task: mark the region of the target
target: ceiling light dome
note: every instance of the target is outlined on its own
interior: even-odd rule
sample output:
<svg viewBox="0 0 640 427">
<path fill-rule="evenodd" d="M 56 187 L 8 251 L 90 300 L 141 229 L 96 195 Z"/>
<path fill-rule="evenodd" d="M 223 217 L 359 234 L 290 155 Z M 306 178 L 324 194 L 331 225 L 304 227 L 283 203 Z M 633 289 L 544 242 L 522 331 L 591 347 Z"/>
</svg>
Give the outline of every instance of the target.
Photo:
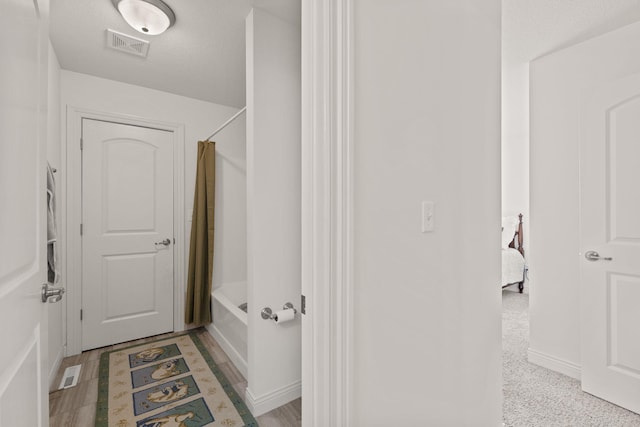
<svg viewBox="0 0 640 427">
<path fill-rule="evenodd" d="M 127 23 L 136 30 L 144 34 L 153 35 L 160 34 L 175 23 L 175 15 L 171 9 L 162 0 L 112 0 L 112 2 Z"/>
</svg>

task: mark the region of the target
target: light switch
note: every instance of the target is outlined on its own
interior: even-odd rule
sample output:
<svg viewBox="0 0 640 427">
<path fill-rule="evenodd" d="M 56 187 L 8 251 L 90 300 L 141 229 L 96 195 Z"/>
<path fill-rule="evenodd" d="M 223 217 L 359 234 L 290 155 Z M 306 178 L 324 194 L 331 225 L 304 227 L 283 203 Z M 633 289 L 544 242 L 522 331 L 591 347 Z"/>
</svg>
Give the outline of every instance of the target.
<svg viewBox="0 0 640 427">
<path fill-rule="evenodd" d="M 430 232 L 434 231 L 434 201 L 422 201 L 422 233 Z"/>
</svg>

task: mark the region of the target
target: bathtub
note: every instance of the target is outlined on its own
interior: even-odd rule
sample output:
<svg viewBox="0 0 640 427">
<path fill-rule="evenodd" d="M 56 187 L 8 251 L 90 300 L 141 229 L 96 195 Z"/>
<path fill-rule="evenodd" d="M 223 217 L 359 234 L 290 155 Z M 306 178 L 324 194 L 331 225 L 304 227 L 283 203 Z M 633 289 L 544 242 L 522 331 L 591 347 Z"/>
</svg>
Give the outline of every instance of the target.
<svg viewBox="0 0 640 427">
<path fill-rule="evenodd" d="M 247 314 L 239 308 L 239 305 L 246 302 L 247 286 L 246 282 L 237 282 L 223 285 L 213 290 L 212 297 L 213 323 L 207 327 L 210 333 L 219 344 L 232 362 L 245 378 L 247 378 Z"/>
</svg>

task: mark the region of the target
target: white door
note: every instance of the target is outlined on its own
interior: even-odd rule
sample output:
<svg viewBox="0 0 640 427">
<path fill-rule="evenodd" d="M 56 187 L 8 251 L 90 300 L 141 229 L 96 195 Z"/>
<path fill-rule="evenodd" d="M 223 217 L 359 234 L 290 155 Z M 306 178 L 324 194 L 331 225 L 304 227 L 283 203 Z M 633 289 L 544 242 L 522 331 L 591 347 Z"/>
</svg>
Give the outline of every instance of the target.
<svg viewBox="0 0 640 427">
<path fill-rule="evenodd" d="M 581 262 L 582 378 L 583 390 L 640 414 L 640 165 L 640 73 L 599 87 L 585 102 L 581 133 Z"/>
<path fill-rule="evenodd" d="M 173 133 L 168 131 L 83 118 L 82 123 L 82 314 L 82 350 L 89 349 L 172 331 L 174 294 L 173 270 L 174 248 L 173 217 Z"/>
<path fill-rule="evenodd" d="M 41 286 L 46 280 L 46 170 L 45 151 L 46 129 L 48 26 L 47 21 L 48 1 L 0 0 L 0 55 L 2 62 L 0 69 L 0 326 L 0 427 L 39 427 L 48 425 L 47 367 L 47 306 L 41 302 Z"/>
</svg>

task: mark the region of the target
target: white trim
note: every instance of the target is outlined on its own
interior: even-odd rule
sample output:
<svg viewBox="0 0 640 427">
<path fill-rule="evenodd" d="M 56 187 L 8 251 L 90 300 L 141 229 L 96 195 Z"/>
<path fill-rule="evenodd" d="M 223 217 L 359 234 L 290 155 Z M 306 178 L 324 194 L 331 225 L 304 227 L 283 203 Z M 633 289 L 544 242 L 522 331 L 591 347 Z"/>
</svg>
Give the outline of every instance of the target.
<svg viewBox="0 0 640 427">
<path fill-rule="evenodd" d="M 245 402 L 252 415 L 257 417 L 279 407 L 300 397 L 301 395 L 301 381 L 297 381 L 289 385 L 270 392 L 259 397 L 254 397 L 248 388 L 246 390 Z"/>
<path fill-rule="evenodd" d="M 581 381 L 581 366 L 574 363 L 548 354 L 529 348 L 528 351 L 528 361 L 531 363 L 568 376 Z"/>
<path fill-rule="evenodd" d="M 81 155 L 79 144 L 82 133 L 82 118 L 110 121 L 125 124 L 148 127 L 173 132 L 174 144 L 174 229 L 175 245 L 173 245 L 174 255 L 174 317 L 173 326 L 175 331 L 185 330 L 184 319 L 184 299 L 185 285 L 184 262 L 184 124 L 171 123 L 133 116 L 92 110 L 70 106 L 66 106 L 66 137 L 62 138 L 62 168 L 63 172 L 62 197 L 64 208 L 63 217 L 67 250 L 64 260 L 67 274 L 66 286 L 67 292 L 67 356 L 78 354 L 82 351 L 81 339 L 82 331 L 79 313 L 82 307 L 81 288 L 82 271 L 81 266 L 81 238 L 79 234 L 82 208 L 81 199 Z"/>
<path fill-rule="evenodd" d="M 248 377 L 248 367 L 247 363 L 236 349 L 220 331 L 214 323 L 206 325 L 206 329 L 219 345 L 234 365 L 246 380 Z"/>
<path fill-rule="evenodd" d="M 65 351 L 65 346 L 61 346 L 60 350 L 56 356 L 54 361 L 50 361 L 49 380 L 49 390 L 56 390 L 54 382 L 57 376 L 57 373 L 61 365 L 61 363 L 64 357 Z"/>
<path fill-rule="evenodd" d="M 303 397 L 305 407 L 302 414 L 302 427 L 320 427 L 325 426 L 346 427 L 352 425 L 353 321 L 353 261 L 352 252 L 353 230 L 353 113 L 352 109 L 353 79 L 353 31 L 352 0 L 309 0 L 302 3 L 302 271 L 303 293 L 307 299 L 307 315 L 303 317 Z"/>
</svg>

